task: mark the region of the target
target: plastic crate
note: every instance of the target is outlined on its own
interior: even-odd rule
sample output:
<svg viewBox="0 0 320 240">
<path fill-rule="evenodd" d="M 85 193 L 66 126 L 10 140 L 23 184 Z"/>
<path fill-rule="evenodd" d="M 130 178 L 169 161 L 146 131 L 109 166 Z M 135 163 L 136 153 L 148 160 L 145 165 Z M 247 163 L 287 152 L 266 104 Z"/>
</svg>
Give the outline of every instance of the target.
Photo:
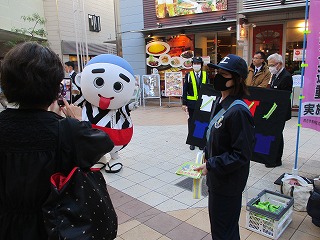
<svg viewBox="0 0 320 240">
<path fill-rule="evenodd" d="M 274 192 L 266 190 L 263 190 L 257 197 L 252 199 L 247 203 L 246 222 L 246 228 L 250 230 L 258 233 L 267 237 L 274 239 L 278 239 L 283 232 L 286 228 L 292 221 L 293 205 L 294 199 L 290 197 Z M 281 206 L 281 210 L 279 212 L 275 213 L 258 208 L 253 205 L 259 202 L 265 202 L 267 201 L 275 205 Z"/>
</svg>

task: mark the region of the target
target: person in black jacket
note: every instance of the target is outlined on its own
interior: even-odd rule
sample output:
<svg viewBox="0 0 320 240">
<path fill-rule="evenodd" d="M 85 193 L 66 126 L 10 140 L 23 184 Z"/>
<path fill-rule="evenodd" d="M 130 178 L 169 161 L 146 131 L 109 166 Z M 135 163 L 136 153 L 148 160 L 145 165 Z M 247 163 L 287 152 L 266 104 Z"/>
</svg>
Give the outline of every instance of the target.
<svg viewBox="0 0 320 240">
<path fill-rule="evenodd" d="M 207 183 L 209 194 L 209 213 L 211 228 L 212 239 L 217 240 L 240 240 L 238 223 L 240 215 L 242 200 L 242 193 L 245 187 L 249 173 L 250 162 L 254 146 L 254 125 L 253 118 L 247 106 L 241 98 L 246 94 L 248 94 L 245 82 L 247 75 L 247 64 L 241 57 L 231 54 L 229 54 L 221 60 L 218 65 L 208 63 L 208 67 L 210 67 L 218 69 L 213 83 L 216 90 L 221 91 L 221 96 L 215 102 L 212 112 L 213 117 L 209 125 L 205 150 L 205 163 L 194 170 L 202 171 L 202 174 L 207 176 Z"/>
<path fill-rule="evenodd" d="M 108 135 L 100 130 L 92 128 L 91 123 L 74 119 L 76 110 L 81 112 L 81 108 L 68 104 L 64 98 L 65 107 L 59 107 L 57 101 L 60 90 L 60 84 L 64 76 L 63 66 L 58 56 L 50 49 L 33 42 L 27 42 L 18 45 L 11 49 L 4 57 L 0 70 L 0 81 L 1 87 L 9 103 L 17 105 L 16 109 L 9 107 L 0 113 L 0 240 L 19 239 L 19 240 L 40 239 L 48 239 L 42 211 L 42 206 L 50 194 L 50 176 L 57 172 L 68 173 L 77 166 L 87 169 L 96 164 L 102 156 L 111 151 L 114 145 Z M 59 115 L 61 110 L 69 117 L 73 117 L 70 121 L 70 128 L 67 128 L 59 135 L 59 122 L 63 117 Z M 58 158 L 59 147 L 62 159 Z M 73 145 L 69 140 L 73 139 Z M 92 206 L 88 206 L 90 211 Z"/>
<path fill-rule="evenodd" d="M 271 55 L 267 58 L 268 62 L 268 66 L 272 76 L 269 84 L 270 88 L 279 90 L 283 90 L 292 92 L 293 82 L 292 76 L 284 67 L 283 59 L 281 55 L 280 55 L 276 53 Z M 282 132 L 281 137 L 280 145 L 277 152 L 277 158 L 275 164 L 265 164 L 266 167 L 269 168 L 280 166 L 282 165 L 282 159 L 284 143 L 283 134 Z M 287 101 L 287 112 L 286 121 L 291 119 L 291 102 L 290 97 Z"/>
<path fill-rule="evenodd" d="M 208 77 L 206 71 L 202 71 L 203 63 L 203 61 L 201 57 L 194 57 L 192 60 L 193 67 L 193 71 L 191 71 L 185 75 L 184 83 L 183 85 L 182 106 L 182 110 L 183 110 L 188 113 L 189 116 L 188 121 L 188 133 L 190 133 L 192 121 L 193 114 L 195 109 L 196 102 L 198 98 L 198 95 L 200 90 L 201 84 L 205 84 L 209 82 Z M 196 146 L 190 145 L 190 150 L 194 150 Z"/>
</svg>

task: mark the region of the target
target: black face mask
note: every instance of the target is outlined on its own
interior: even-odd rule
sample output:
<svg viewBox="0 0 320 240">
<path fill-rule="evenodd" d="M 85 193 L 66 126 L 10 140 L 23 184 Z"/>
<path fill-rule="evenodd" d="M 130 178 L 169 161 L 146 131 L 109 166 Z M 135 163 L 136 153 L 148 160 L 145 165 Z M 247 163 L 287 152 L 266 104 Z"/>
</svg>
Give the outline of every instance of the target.
<svg viewBox="0 0 320 240">
<path fill-rule="evenodd" d="M 229 80 L 234 79 L 232 78 L 226 78 L 224 77 L 220 74 L 216 74 L 214 78 L 213 85 L 214 85 L 214 89 L 219 91 L 223 91 L 233 88 L 234 86 L 227 87 L 226 84 Z"/>
</svg>

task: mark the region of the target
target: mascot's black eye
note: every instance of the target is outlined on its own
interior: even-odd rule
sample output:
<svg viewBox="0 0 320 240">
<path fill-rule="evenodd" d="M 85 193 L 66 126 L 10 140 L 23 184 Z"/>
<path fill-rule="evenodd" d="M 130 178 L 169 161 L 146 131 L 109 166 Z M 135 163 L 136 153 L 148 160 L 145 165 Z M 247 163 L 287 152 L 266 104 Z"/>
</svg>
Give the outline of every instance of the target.
<svg viewBox="0 0 320 240">
<path fill-rule="evenodd" d="M 104 83 L 104 79 L 100 77 L 98 77 L 94 79 L 94 86 L 98 88 L 99 88 L 103 87 Z"/>
<path fill-rule="evenodd" d="M 123 84 L 120 82 L 115 82 L 113 86 L 113 87 L 115 91 L 115 92 L 119 92 L 122 91 L 123 87 Z"/>
</svg>

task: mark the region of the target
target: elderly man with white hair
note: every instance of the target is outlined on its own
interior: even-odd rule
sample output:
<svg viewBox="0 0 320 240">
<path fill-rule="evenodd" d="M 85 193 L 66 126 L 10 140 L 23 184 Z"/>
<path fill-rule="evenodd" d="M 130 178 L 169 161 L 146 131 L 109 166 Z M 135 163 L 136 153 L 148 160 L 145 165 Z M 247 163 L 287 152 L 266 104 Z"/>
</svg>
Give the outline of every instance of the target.
<svg viewBox="0 0 320 240">
<path fill-rule="evenodd" d="M 269 83 L 271 89 L 284 90 L 292 92 L 293 82 L 292 76 L 284 67 L 283 57 L 276 53 L 271 55 L 267 58 L 268 62 L 269 71 L 271 72 L 272 76 Z M 279 148 L 277 159 L 275 164 L 272 165 L 266 164 L 266 167 L 274 167 L 281 166 L 282 164 L 281 157 L 282 159 L 284 141 L 283 140 L 283 135 L 281 135 L 281 145 Z M 288 100 L 288 110 L 286 118 L 286 121 L 290 119 L 291 119 L 291 102 L 289 98 Z"/>
</svg>

